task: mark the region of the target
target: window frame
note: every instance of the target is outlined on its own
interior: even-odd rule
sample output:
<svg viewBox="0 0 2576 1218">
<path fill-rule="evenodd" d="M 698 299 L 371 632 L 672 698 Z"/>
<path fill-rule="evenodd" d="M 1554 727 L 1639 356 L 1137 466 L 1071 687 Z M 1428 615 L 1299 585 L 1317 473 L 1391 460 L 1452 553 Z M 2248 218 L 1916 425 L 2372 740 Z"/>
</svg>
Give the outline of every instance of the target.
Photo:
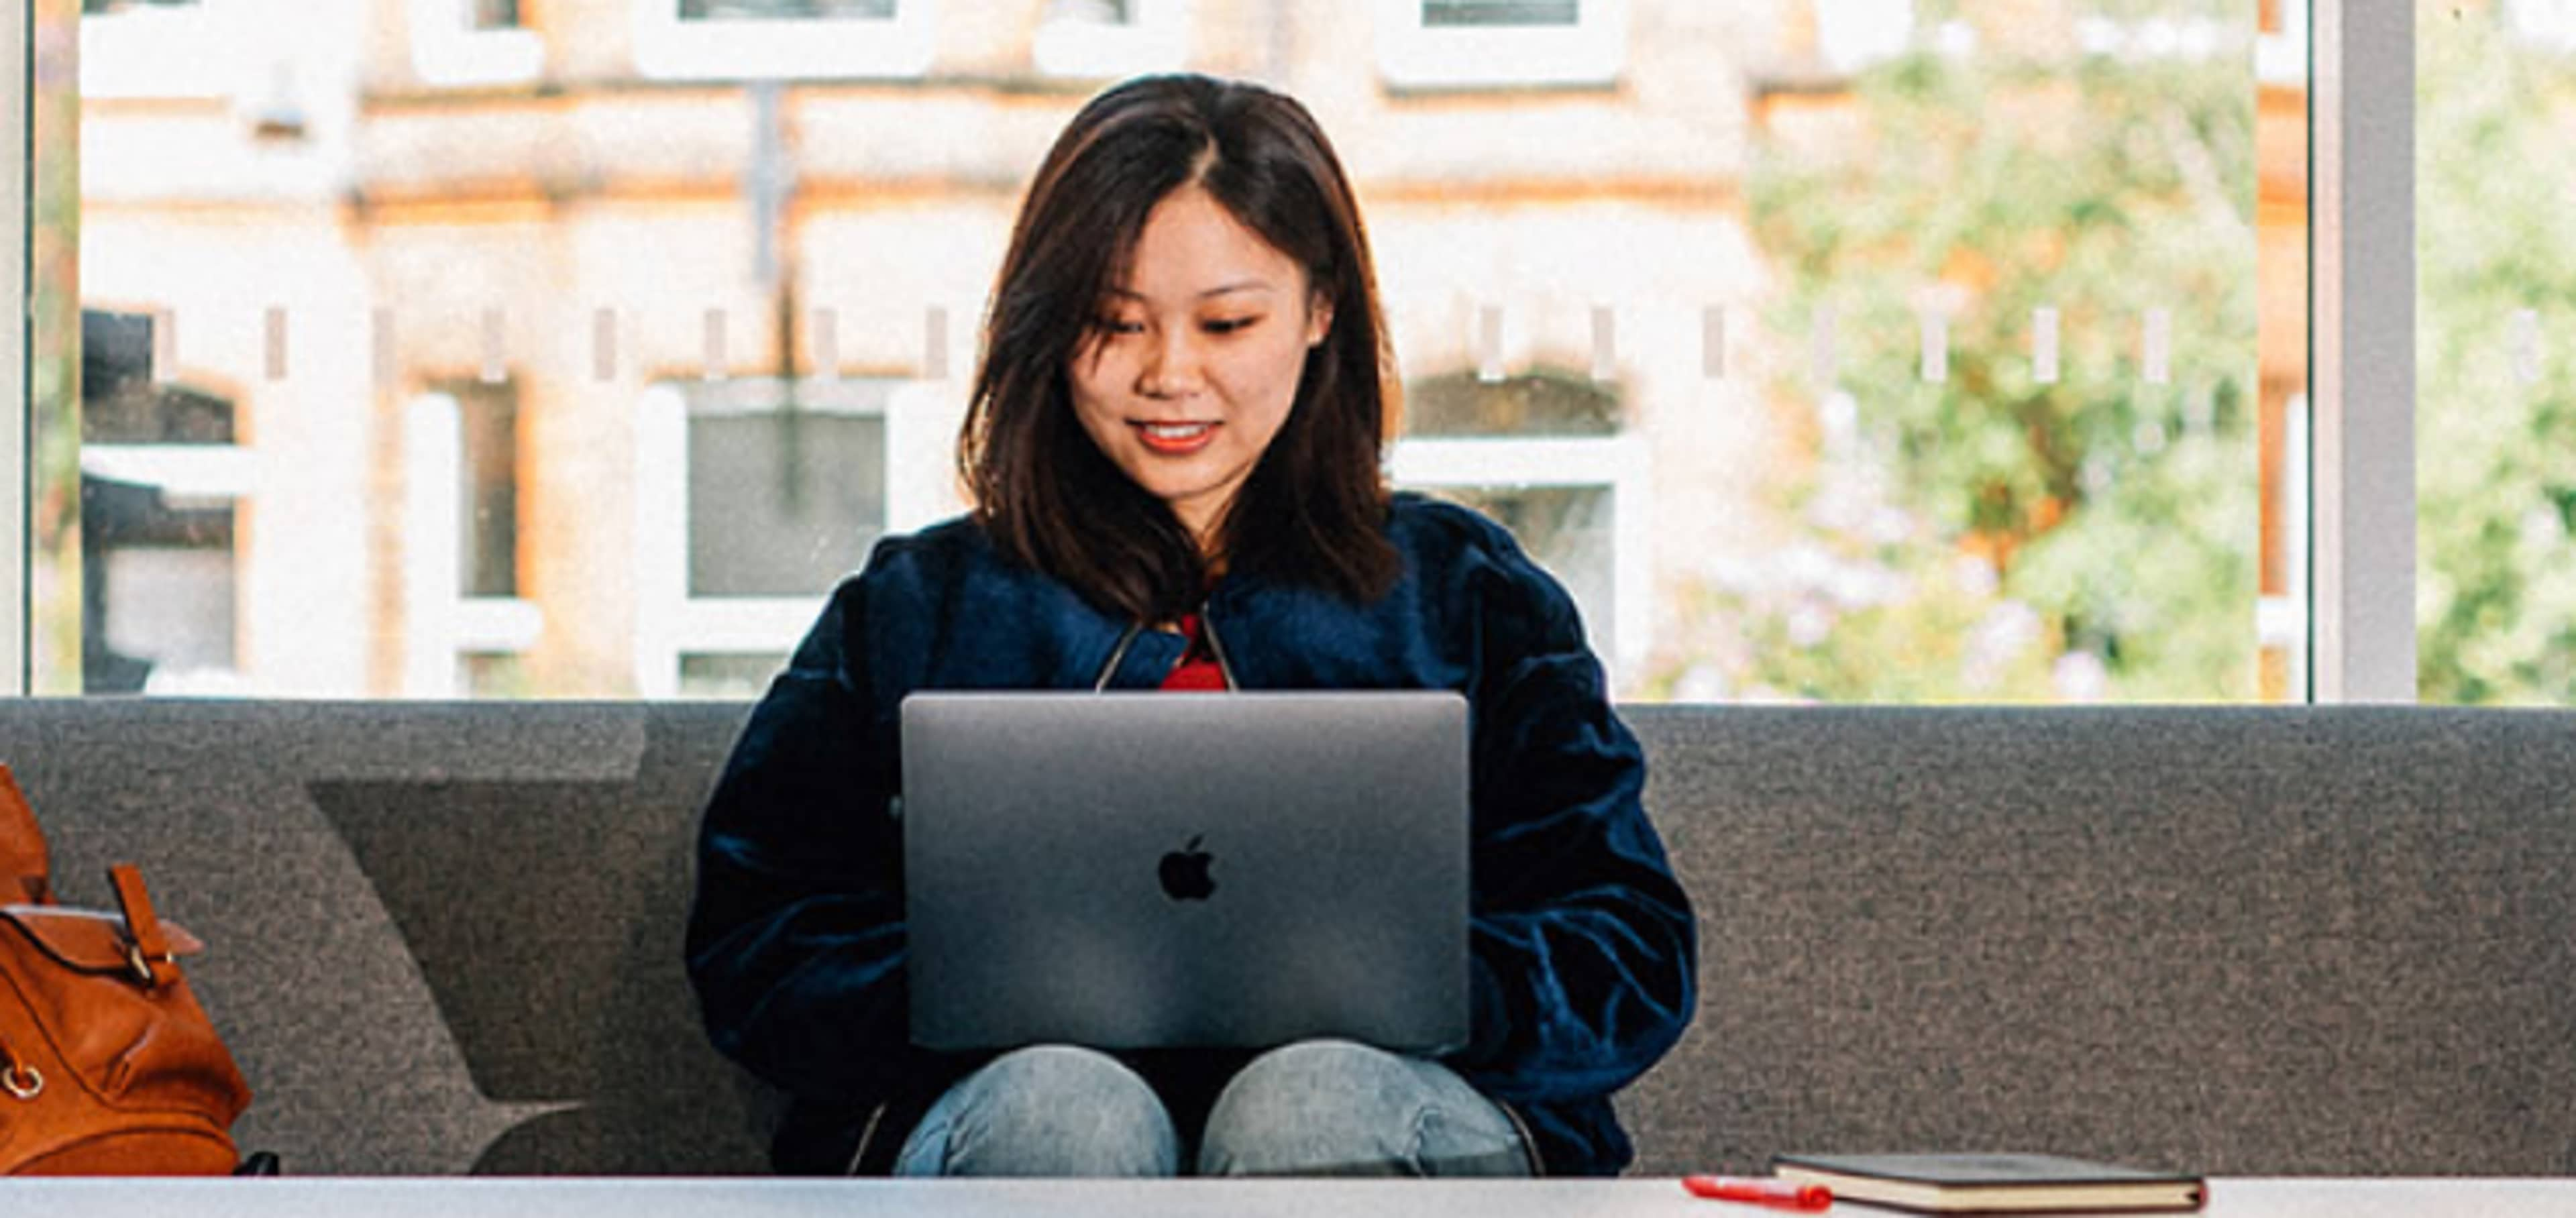
<svg viewBox="0 0 2576 1218">
<path fill-rule="evenodd" d="M 2311 190 L 2310 210 L 2311 566 L 2310 701 L 2325 702 L 2417 702 L 2415 413 L 2417 408 L 2415 11 L 2412 0 L 2316 0 L 2312 8 L 2309 91 Z"/>
<path fill-rule="evenodd" d="M 1610 495 L 1613 524 L 1610 628 L 1615 651 L 1601 656 L 1615 687 L 1617 673 L 1643 665 L 1651 649 L 1654 541 L 1652 526 L 1652 455 L 1642 433 L 1623 431 L 1601 436 L 1404 437 L 1392 445 L 1386 462 L 1389 481 L 1404 489 L 1477 488 L 1606 488 Z"/>
<path fill-rule="evenodd" d="M 1134 0 L 1136 18 L 1127 26 L 1108 26 L 1059 20 L 1043 22 L 1036 30 L 1031 59 L 1039 73 L 1048 77 L 1105 80 L 1181 68 L 1187 47 L 1190 0 Z"/>
<path fill-rule="evenodd" d="M 194 6 L 179 9 L 149 6 L 109 15 L 79 17 L 80 88 L 84 97 L 118 99 L 223 99 L 232 95 L 239 69 L 223 58 L 204 55 L 203 48 L 220 44 L 243 10 L 243 0 L 201 0 Z M 22 72 L 31 70 L 24 51 L 13 62 Z"/>
<path fill-rule="evenodd" d="M 511 86 L 532 83 L 543 77 L 546 64 L 546 47 L 541 33 L 531 28 L 474 29 L 469 22 L 473 0 L 405 0 L 412 70 L 429 86 L 450 88 Z"/>
<path fill-rule="evenodd" d="M 639 699 L 680 698 L 682 662 L 687 655 L 789 654 L 813 623 L 819 598 L 830 589 L 783 596 L 702 596 L 689 587 L 688 423 L 692 413 L 749 414 L 773 412 L 782 396 L 776 377 L 746 377 L 710 384 L 667 379 L 644 388 L 636 414 L 634 686 Z M 800 409 L 884 419 L 885 527 L 888 533 L 914 530 L 960 509 L 953 487 L 914 475 L 917 470 L 946 468 L 957 414 L 944 399 L 941 382 L 895 378 L 808 377 L 799 379 L 795 392 Z"/>
<path fill-rule="evenodd" d="M 453 698 L 466 694 L 459 673 L 468 654 L 520 654 L 535 648 L 547 624 L 540 606 L 520 596 L 469 595 L 460 586 L 464 446 L 461 404 L 451 394 L 433 391 L 414 396 L 405 404 L 402 421 L 403 496 L 402 595 L 406 622 L 401 691 L 404 697 Z"/>
<path fill-rule="evenodd" d="M 927 72 L 935 51 L 936 0 L 896 0 L 892 18 L 808 18 L 694 22 L 679 17 L 677 0 L 633 0 L 634 63 L 639 75 L 655 79 L 697 80 L 918 78 Z"/>
<path fill-rule="evenodd" d="M 1398 88 L 1440 88 L 1538 85 L 1604 86 L 1616 83 L 1625 70 L 1628 0 L 1579 0 L 1575 26 L 1435 27 L 1425 23 L 1422 0 L 1376 0 L 1374 14 L 1378 64 L 1381 77 Z"/>
</svg>

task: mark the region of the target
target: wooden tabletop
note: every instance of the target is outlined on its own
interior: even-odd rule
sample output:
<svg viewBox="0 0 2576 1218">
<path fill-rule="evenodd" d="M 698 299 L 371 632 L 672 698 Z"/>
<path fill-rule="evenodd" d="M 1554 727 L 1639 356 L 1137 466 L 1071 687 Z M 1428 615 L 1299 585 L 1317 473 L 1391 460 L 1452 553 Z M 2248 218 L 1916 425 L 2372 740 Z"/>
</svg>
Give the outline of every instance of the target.
<svg viewBox="0 0 2576 1218">
<path fill-rule="evenodd" d="M 17 1180 L 0 1183 L 5 1212 L 108 1218 L 531 1218 L 535 1215 L 610 1218 L 846 1218 L 858 1215 L 937 1218 L 1198 1218 L 1345 1218 L 1378 1214 L 1415 1218 L 1776 1218 L 1796 1211 L 1702 1200 L 1687 1195 L 1676 1180 L 1474 1182 L 1214 1181 L 815 1181 L 759 1179 L 435 1179 L 279 1178 L 234 1180 Z M 2576 1214 L 2576 1179 L 2221 1179 L 2212 1180 L 2208 1218 L 2563 1218 Z M 1893 1212 L 1844 1202 L 1832 1211 L 1833 1218 L 1885 1217 Z"/>
</svg>

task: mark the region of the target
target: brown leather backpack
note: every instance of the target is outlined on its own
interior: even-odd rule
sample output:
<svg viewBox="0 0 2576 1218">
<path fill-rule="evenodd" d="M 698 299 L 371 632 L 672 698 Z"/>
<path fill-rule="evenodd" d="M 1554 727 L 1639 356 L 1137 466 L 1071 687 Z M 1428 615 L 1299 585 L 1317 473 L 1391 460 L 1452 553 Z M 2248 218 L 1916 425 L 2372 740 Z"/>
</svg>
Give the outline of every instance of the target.
<svg viewBox="0 0 2576 1218">
<path fill-rule="evenodd" d="M 178 961 L 203 945 L 176 925 L 158 921 L 139 874 L 130 864 L 109 869 L 121 910 L 113 913 L 66 908 L 53 900 L 47 847 L 29 806 L 5 764 L 0 766 L 0 940 L 0 1174 L 87 1175 L 226 1174 L 239 1159 L 228 1129 L 249 1101 L 249 1088 L 183 976 Z"/>
</svg>

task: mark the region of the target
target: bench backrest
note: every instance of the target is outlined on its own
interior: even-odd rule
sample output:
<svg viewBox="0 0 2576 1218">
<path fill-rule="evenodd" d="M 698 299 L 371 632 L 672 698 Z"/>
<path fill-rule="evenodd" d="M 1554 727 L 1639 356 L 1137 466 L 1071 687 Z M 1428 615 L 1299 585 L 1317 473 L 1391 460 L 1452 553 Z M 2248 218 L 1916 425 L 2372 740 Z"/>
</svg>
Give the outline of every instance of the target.
<svg viewBox="0 0 2576 1218">
<path fill-rule="evenodd" d="M 1680 1050 L 1622 1099 L 1648 1172 L 1757 1167 L 1775 1150 L 2016 1147 L 2093 1154 L 2219 1173 L 2565 1173 L 2576 1163 L 2576 713 L 2371 710 L 1633 709 L 1655 765 L 1649 800 L 1703 918 L 1702 1011 Z M 764 1167 L 757 1127 L 769 1100 L 706 1047 L 678 959 L 696 811 L 746 712 L 740 704 L 397 704 L 36 700 L 0 705 L 0 746 L 48 826 L 66 899 L 99 904 L 110 858 L 140 862 L 165 912 L 213 945 L 192 976 L 260 1094 L 237 1132 L 297 1173 L 740 1173 Z"/>
</svg>

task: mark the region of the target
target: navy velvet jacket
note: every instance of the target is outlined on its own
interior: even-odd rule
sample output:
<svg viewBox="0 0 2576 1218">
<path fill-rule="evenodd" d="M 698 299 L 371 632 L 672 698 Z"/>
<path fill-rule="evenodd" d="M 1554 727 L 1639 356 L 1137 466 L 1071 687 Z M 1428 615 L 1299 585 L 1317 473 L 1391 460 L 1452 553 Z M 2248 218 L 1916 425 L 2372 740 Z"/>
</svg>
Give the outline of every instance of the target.
<svg viewBox="0 0 2576 1218">
<path fill-rule="evenodd" d="M 1549 1172 L 1612 1175 L 1633 1157 L 1608 1097 L 1644 1072 L 1678 1040 L 1694 1008 L 1695 919 L 1639 800 L 1646 769 L 1638 743 L 1614 714 L 1569 596 L 1496 524 L 1460 507 L 1398 495 L 1387 529 L 1404 562 L 1400 582 L 1372 604 L 1238 574 L 1220 581 L 1204 610 L 1242 689 L 1449 688 L 1471 705 L 1472 1043 L 1444 1061 L 1522 1120 Z M 880 543 L 863 572 L 843 583 L 749 721 L 704 813 L 686 958 L 716 1047 L 796 1098 L 773 1153 L 782 1171 L 844 1171 L 882 1165 L 923 1107 L 982 1059 L 921 1051 L 908 1043 L 902 850 L 888 802 L 900 789 L 897 704 L 915 689 L 1092 689 L 1130 624 L 1095 608 L 1061 583 L 1001 557 L 972 523 L 954 521 Z M 1118 661 L 1111 689 L 1154 689 L 1182 656 L 1180 635 L 1145 631 Z"/>
</svg>

